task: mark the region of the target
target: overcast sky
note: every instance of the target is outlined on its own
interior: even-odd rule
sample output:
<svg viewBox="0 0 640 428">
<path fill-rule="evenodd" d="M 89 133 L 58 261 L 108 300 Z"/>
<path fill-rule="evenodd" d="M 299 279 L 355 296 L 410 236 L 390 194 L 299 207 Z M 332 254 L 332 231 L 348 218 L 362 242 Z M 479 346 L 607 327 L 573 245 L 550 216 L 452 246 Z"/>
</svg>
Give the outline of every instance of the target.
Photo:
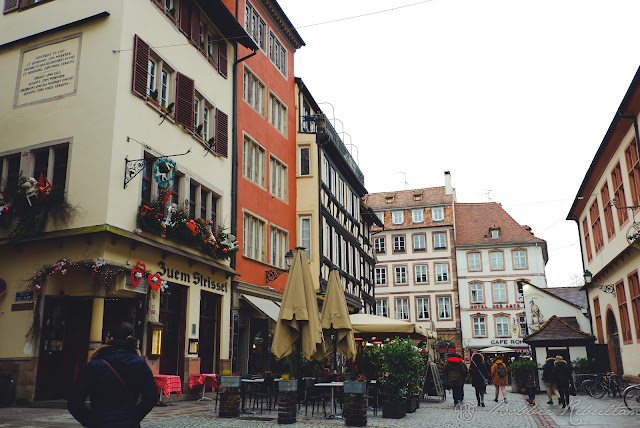
<svg viewBox="0 0 640 428">
<path fill-rule="evenodd" d="M 341 134 L 364 173 L 366 188 L 370 193 L 445 185 L 443 171 L 450 171 L 458 202 L 498 201 L 518 223 L 531 226 L 535 235 L 548 241 L 549 259 L 546 270 L 549 287 L 575 285 L 575 276 L 582 277 L 582 265 L 576 223 L 565 220 L 585 174 L 640 63 L 640 49 L 636 43 L 640 0 L 544 0 L 530 1 L 508 0 L 320 0 L 277 0 L 307 45 L 296 52 L 294 76 L 301 77 L 318 103 L 329 118 L 336 116 L 335 127 Z"/>
</svg>

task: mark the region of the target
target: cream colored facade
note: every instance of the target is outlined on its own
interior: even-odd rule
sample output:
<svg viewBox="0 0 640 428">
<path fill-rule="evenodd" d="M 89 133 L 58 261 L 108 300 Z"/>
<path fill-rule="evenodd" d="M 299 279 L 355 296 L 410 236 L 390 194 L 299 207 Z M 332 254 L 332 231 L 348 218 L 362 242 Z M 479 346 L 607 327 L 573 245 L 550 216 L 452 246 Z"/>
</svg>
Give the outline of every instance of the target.
<svg viewBox="0 0 640 428">
<path fill-rule="evenodd" d="M 219 5 L 199 10 L 200 18 L 211 32 L 224 37 L 228 59 L 225 70 L 219 72 L 179 29 L 180 11 L 163 11 L 155 1 L 55 0 L 0 15 L 0 78 L 4 83 L 0 88 L 0 172 L 0 188 L 7 191 L 15 161 L 25 176 L 32 176 L 38 167 L 39 152 L 50 150 L 45 174 L 55 187 L 64 186 L 66 199 L 77 208 L 77 214 L 68 225 L 58 229 L 49 221 L 44 233 L 31 240 L 15 243 L 6 241 L 7 231 L 0 229 L 0 274 L 7 284 L 7 293 L 0 298 L 0 321 L 12 327 L 0 342 L 0 364 L 13 373 L 19 400 L 66 398 L 72 380 L 105 333 L 103 323 L 119 314 L 134 321 L 143 356 L 147 354 L 148 323 L 171 319 L 177 322 L 165 323 L 164 338 L 174 340 L 177 354 L 168 374 L 180 375 L 185 392 L 189 374 L 198 373 L 205 358 L 217 370 L 229 359 L 230 262 L 217 261 L 197 251 L 136 229 L 145 171 L 141 171 L 123 186 L 125 175 L 136 167 L 125 162 L 146 159 L 151 163 L 167 155 L 177 163 L 177 174 L 172 186 L 178 204 L 193 202 L 195 212 L 215 219 L 217 225 L 228 227 L 231 211 L 231 159 L 209 150 L 205 141 L 176 122 L 175 114 L 164 117 L 159 107 L 132 92 L 136 35 L 149 46 L 149 56 L 156 62 L 155 87 L 161 91 L 162 81 L 168 83 L 167 102 L 176 102 L 176 80 L 181 73 L 194 80 L 196 98 L 206 102 L 212 112 L 220 110 L 229 117 L 225 146 L 229 147 L 234 108 L 232 68 L 236 42 L 252 44 L 233 16 L 220 13 Z M 39 271 L 65 258 L 73 264 L 103 258 L 107 267 L 120 268 L 118 276 L 97 286 L 91 285 L 90 270 L 73 265 L 68 278 L 56 273 L 44 276 L 42 295 L 18 302 L 16 292 L 35 290 L 25 282 Z M 144 263 L 148 272 L 159 274 L 181 297 L 178 308 L 165 308 L 168 297 L 150 289 L 143 278 L 141 285 L 124 289 L 137 262 Z M 209 347 L 193 354 L 188 353 L 189 340 L 201 339 L 203 328 L 216 330 Z M 48 331 L 45 324 L 74 313 L 76 317 L 59 332 Z M 146 355 L 153 373 L 160 373 L 167 367 L 162 355 L 156 359 Z M 62 354 L 74 363 L 74 367 L 58 366 L 59 377 L 51 373 L 57 359 Z M 40 335 L 25 343 L 25 335 L 32 324 L 40 328 Z M 214 302 L 215 313 L 201 313 L 202 301 Z M 152 200 L 159 195 L 152 177 L 149 185 Z M 109 311 L 120 301 L 122 314 Z M 43 335 L 56 335 L 53 346 Z M 212 121 L 210 133 L 219 131 Z M 70 333 L 78 337 L 71 346 Z M 55 393 L 54 382 L 63 382 Z M 68 155 L 60 168 L 65 149 Z M 160 68 L 168 72 L 165 81 Z M 189 151 L 188 155 L 171 157 Z"/>
<path fill-rule="evenodd" d="M 637 73 L 624 98 L 587 172 L 567 218 L 576 221 L 580 238 L 584 268 L 593 274 L 593 286 L 586 287 L 593 332 L 598 343 L 607 345 L 611 370 L 631 380 L 638 380 L 637 376 L 640 371 L 640 290 L 638 284 L 638 270 L 640 266 L 640 251 L 634 234 L 638 227 L 636 222 L 640 200 L 640 171 L 637 164 L 638 155 L 637 142 L 639 137 L 636 128 L 639 110 L 636 106 L 640 95 Z"/>
</svg>

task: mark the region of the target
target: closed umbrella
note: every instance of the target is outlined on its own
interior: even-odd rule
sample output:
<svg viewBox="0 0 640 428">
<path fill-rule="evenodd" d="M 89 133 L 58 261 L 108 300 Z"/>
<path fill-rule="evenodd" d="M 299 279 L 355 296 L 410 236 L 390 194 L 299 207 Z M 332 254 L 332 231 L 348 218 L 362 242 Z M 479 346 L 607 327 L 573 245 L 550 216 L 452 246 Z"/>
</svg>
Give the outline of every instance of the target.
<svg viewBox="0 0 640 428">
<path fill-rule="evenodd" d="M 320 354 L 324 354 L 324 342 L 317 302 L 316 292 L 314 288 L 311 274 L 304 249 L 297 248 L 290 268 L 272 343 L 272 352 L 275 358 L 279 360 L 293 353 L 295 341 L 301 339 L 302 354 L 309 360 Z"/>
<path fill-rule="evenodd" d="M 340 277 L 337 270 L 332 270 L 329 276 L 325 298 L 321 316 L 321 324 L 325 334 L 325 342 L 327 333 L 334 333 L 334 349 L 328 349 L 328 354 L 336 350 L 350 359 L 354 358 L 356 354 L 356 347 L 351 323 L 344 293 L 340 284 Z"/>
</svg>

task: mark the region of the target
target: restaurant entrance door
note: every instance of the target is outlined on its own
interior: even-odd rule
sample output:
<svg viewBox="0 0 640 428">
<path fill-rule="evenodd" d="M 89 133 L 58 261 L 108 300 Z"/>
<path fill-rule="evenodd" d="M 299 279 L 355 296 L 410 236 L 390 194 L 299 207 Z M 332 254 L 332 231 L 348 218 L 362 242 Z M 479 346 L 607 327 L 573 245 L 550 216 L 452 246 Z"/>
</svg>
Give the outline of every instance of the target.
<svg viewBox="0 0 640 428">
<path fill-rule="evenodd" d="M 89 298 L 46 296 L 44 304 L 35 397 L 36 400 L 68 399 L 72 387 L 81 369 L 86 365 L 88 352 L 93 299 Z"/>
<path fill-rule="evenodd" d="M 160 374 L 175 375 L 182 376 L 184 369 L 184 352 L 186 313 L 186 302 L 187 288 L 183 286 L 173 283 L 168 283 L 168 288 L 160 294 L 159 322 L 164 325 L 164 330 L 160 361 Z"/>
<path fill-rule="evenodd" d="M 198 352 L 200 359 L 200 373 L 218 373 L 219 337 L 220 330 L 219 325 L 221 296 L 201 290 L 199 328 L 200 326 L 199 337 L 199 348 Z"/>
</svg>

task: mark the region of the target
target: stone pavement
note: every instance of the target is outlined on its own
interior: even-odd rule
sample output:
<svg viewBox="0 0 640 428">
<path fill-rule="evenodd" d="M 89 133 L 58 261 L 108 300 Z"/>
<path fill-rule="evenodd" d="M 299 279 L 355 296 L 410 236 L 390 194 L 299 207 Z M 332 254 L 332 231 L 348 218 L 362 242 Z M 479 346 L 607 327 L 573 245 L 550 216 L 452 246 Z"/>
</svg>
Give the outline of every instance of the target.
<svg viewBox="0 0 640 428">
<path fill-rule="evenodd" d="M 608 398 L 596 399 L 582 395 L 572 398 L 571 408 L 563 411 L 558 404 L 546 405 L 546 394 L 538 395 L 536 406 L 528 406 L 525 396 L 510 392 L 508 386 L 508 403 L 493 402 L 494 387 L 489 386 L 485 408 L 477 407 L 473 387 L 465 385 L 465 401 L 460 409 L 454 409 L 450 393 L 444 403 L 429 402 L 421 404 L 418 410 L 402 419 L 383 419 L 381 409 L 376 417 L 369 411 L 367 426 L 378 428 L 451 427 L 510 427 L 530 427 L 561 428 L 577 426 L 590 428 L 601 427 L 640 427 L 640 415 L 630 415 L 620 398 Z M 211 402 L 179 401 L 167 407 L 156 407 L 142 422 L 142 428 L 171 428 L 230 427 L 253 428 L 278 426 L 276 410 L 255 415 L 243 414 L 240 418 L 230 419 L 219 418 Z M 81 427 L 64 409 L 12 407 L 0 409 L 0 428 L 19 427 L 23 428 L 48 427 L 54 428 Z M 304 418 L 304 408 L 297 418 L 298 422 L 289 426 L 297 428 L 344 426 L 343 419 L 322 419 L 322 413 Z"/>
</svg>

